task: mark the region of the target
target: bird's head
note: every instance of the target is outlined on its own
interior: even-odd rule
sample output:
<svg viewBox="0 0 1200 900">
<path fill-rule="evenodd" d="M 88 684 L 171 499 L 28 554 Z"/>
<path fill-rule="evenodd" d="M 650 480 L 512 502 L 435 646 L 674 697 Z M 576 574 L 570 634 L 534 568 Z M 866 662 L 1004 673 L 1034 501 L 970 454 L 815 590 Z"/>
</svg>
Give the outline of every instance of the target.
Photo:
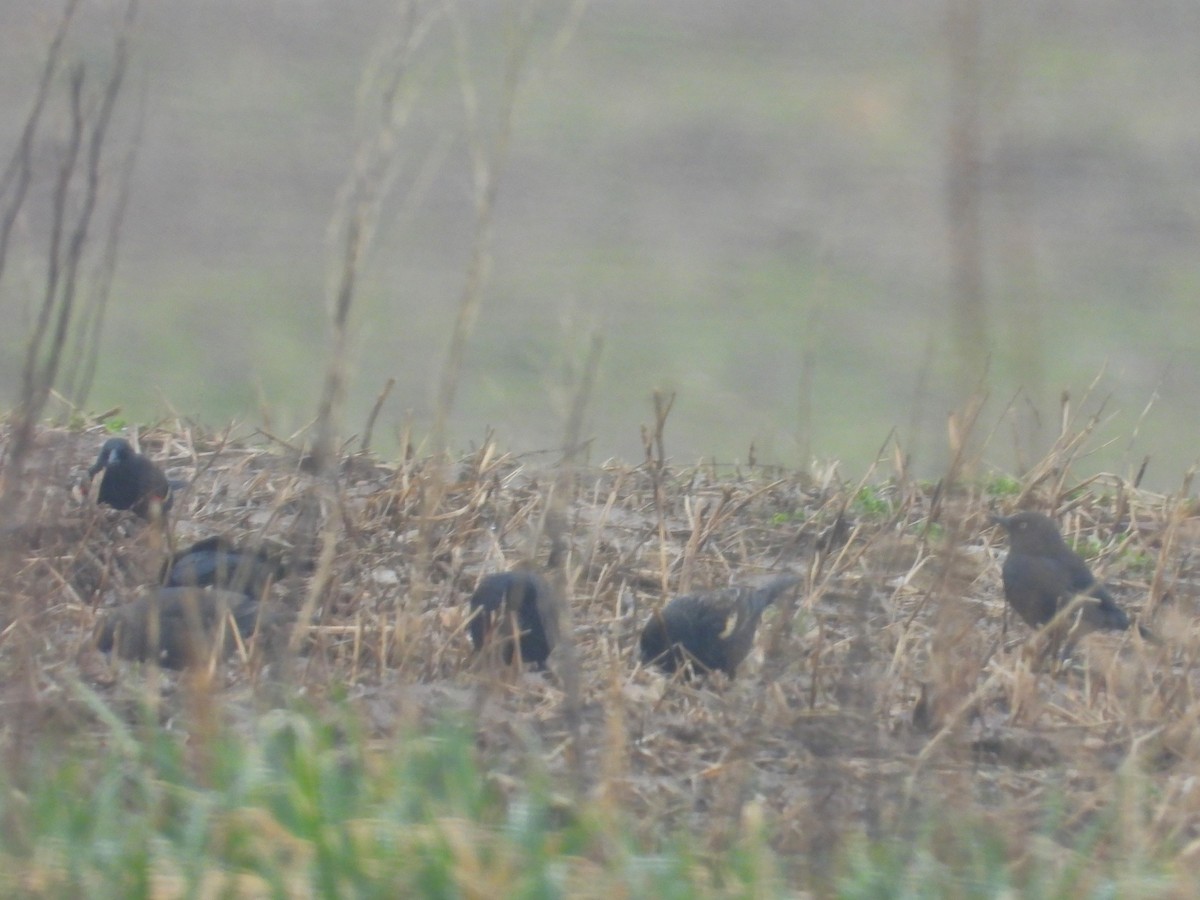
<svg viewBox="0 0 1200 900">
<path fill-rule="evenodd" d="M 1018 552 L 1035 554 L 1057 548 L 1064 543 L 1056 523 L 1049 516 L 1031 511 L 1022 511 L 1006 517 L 994 515 L 990 516 L 991 522 L 1003 528 L 1007 532 L 1012 549 Z"/>
<path fill-rule="evenodd" d="M 95 464 L 89 470 L 89 475 L 93 476 L 102 469 L 115 467 L 125 460 L 133 456 L 134 451 L 130 443 L 125 438 L 112 438 L 105 442 L 101 449 Z"/>
</svg>

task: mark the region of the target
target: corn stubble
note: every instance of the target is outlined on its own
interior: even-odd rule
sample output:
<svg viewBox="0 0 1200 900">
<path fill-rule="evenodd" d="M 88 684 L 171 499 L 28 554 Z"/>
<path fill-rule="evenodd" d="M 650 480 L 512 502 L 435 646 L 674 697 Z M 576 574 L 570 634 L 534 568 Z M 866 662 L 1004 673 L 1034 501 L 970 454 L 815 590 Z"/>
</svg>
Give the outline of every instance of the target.
<svg viewBox="0 0 1200 900">
<path fill-rule="evenodd" d="M 1007 627 L 1001 568 L 1006 548 L 987 517 L 1014 498 L 995 499 L 970 484 L 918 485 L 901 471 L 876 479 L 891 511 L 878 517 L 854 514 L 854 483 L 775 470 L 675 469 L 657 458 L 643 465 L 577 468 L 563 565 L 581 687 L 584 799 L 552 800 L 567 821 L 594 799 L 612 837 L 650 851 L 682 830 L 697 848 L 724 854 L 761 834 L 764 884 L 821 887 L 855 870 L 855 854 L 874 841 L 924 847 L 948 873 L 967 866 L 982 833 L 999 848 L 996 865 L 1013 884 L 1029 886 L 1082 849 L 1103 862 L 1082 884 L 1134 876 L 1129 848 L 1164 878 L 1191 870 L 1195 803 L 1185 783 L 1198 760 L 1194 612 L 1199 534 L 1187 495 L 1155 496 L 1114 479 L 1074 497 L 1057 519 L 1072 540 L 1100 548 L 1094 567 L 1121 606 L 1165 636 L 1159 647 L 1127 631 L 1087 634 L 1066 661 L 1036 649 L 1035 632 Z M 239 652 L 177 690 L 153 690 L 162 717 L 193 722 L 192 752 L 227 731 L 254 736 L 264 697 L 306 695 L 319 709 L 340 694 L 364 739 L 385 746 L 446 716 L 470 712 L 479 682 L 496 676 L 474 665 L 466 600 L 498 558 L 519 559 L 543 509 L 545 476 L 489 444 L 457 461 L 434 510 L 424 509 L 433 462 L 415 455 L 395 465 L 359 455 L 341 469 L 337 503 L 314 508 L 298 503 L 311 480 L 280 445 L 253 446 L 221 435 L 166 431 L 152 436 L 172 474 L 196 479 L 175 505 L 176 546 L 217 533 L 239 542 L 289 547 L 300 516 L 317 517 L 317 532 L 333 534 L 330 555 L 269 585 L 271 603 L 299 618 L 297 638 L 265 667 Z M 80 476 L 96 446 L 94 436 L 43 428 L 27 478 L 31 518 L 10 525 L 4 635 L 35 635 L 32 683 L 6 676 L 4 692 L 15 703 L 0 736 L 14 761 L 52 725 L 92 742 L 109 728 L 59 689 L 58 672 L 69 668 L 111 708 L 146 696 L 146 675 L 100 656 L 90 637 L 113 608 L 159 578 L 171 548 L 154 543 L 153 526 L 131 514 L 80 504 L 66 492 L 62 460 L 76 460 Z M 731 681 L 679 680 L 639 664 L 639 634 L 687 555 L 690 586 L 764 582 L 782 566 L 802 574 L 794 596 L 759 629 Z M 518 803 L 530 774 L 552 786 L 568 783 L 562 691 L 551 654 L 548 674 L 490 684 L 475 724 L 475 752 L 488 783 L 504 803 Z M 1025 483 L 1024 505 L 1057 512 L 1074 484 Z M 574 877 L 605 858 L 598 849 L 571 864 Z M 1058 819 L 1038 798 L 1054 785 Z M 1095 810 L 1111 811 L 1113 826 L 1096 826 Z M 718 508 L 735 512 L 706 519 L 694 511 Z M 325 566 L 316 597 L 309 584 Z"/>
</svg>

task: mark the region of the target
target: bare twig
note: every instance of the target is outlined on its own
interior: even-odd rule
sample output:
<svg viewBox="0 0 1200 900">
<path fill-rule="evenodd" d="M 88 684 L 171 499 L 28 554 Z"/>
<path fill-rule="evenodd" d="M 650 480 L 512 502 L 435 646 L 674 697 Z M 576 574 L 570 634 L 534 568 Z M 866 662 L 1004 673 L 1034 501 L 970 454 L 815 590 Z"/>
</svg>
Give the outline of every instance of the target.
<svg viewBox="0 0 1200 900">
<path fill-rule="evenodd" d="M 0 282 L 4 275 L 12 231 L 27 194 L 32 175 L 33 148 L 56 71 L 62 62 L 63 54 L 62 45 L 79 4 L 79 0 L 67 0 L 66 4 L 46 53 L 42 73 L 31 109 L 27 116 L 18 145 L 0 180 L 0 199 L 11 193 L 5 200 L 5 209 L 0 221 Z"/>
<path fill-rule="evenodd" d="M 415 93 L 406 90 L 416 58 L 441 10 L 436 6 L 425 8 L 416 0 L 411 0 L 403 7 L 395 33 L 390 32 L 374 56 L 374 64 L 367 67 L 360 84 L 359 104 L 367 132 L 359 138 L 354 166 L 343 186 L 329 230 L 337 255 L 331 291 L 331 352 L 318 409 L 311 455 L 314 470 L 324 473 L 339 440 L 340 420 L 346 392 L 346 357 L 349 341 L 349 321 L 364 258 L 372 243 L 382 203 L 389 194 L 400 171 L 399 133 L 410 115 Z"/>
<path fill-rule="evenodd" d="M 448 421 L 455 402 L 468 340 L 482 305 L 483 291 L 490 271 L 493 215 L 500 184 L 500 175 L 507 159 L 514 115 L 534 23 L 531 5 L 526 5 L 510 38 L 509 53 L 503 75 L 497 112 L 498 128 L 489 145 L 483 137 L 475 83 L 469 68 L 470 52 L 466 25 L 458 8 L 451 6 L 459 80 L 467 122 L 475 190 L 475 220 L 471 251 L 457 312 L 437 387 L 432 434 L 434 453 L 443 452 L 446 447 Z"/>
<path fill-rule="evenodd" d="M 372 407 L 366 423 L 360 447 L 360 452 L 365 453 L 369 451 L 374 427 L 379 414 L 386 400 L 395 384 L 395 378 L 389 378 L 381 391 Z"/>
<path fill-rule="evenodd" d="M 7 517 L 15 500 L 12 488 L 20 479 L 24 461 L 32 443 L 34 431 L 59 375 L 61 359 L 75 315 L 81 269 L 100 192 L 102 160 L 114 111 L 123 86 L 128 60 L 128 40 L 137 12 L 137 0 L 129 0 L 115 46 L 113 64 L 95 112 L 89 116 L 84 98 L 85 72 L 82 63 L 71 66 L 67 86 L 69 121 L 67 138 L 53 186 L 44 284 L 41 301 L 25 346 L 20 398 L 0 494 L 0 515 Z M 51 78 L 61 63 L 62 43 L 77 4 L 68 3 L 51 46 L 38 93 L 14 158 L 2 182 L 16 185 L 7 200 L 0 233 L 0 276 L 11 233 L 11 221 L 15 221 L 26 194 L 33 145 L 48 97 Z"/>
</svg>

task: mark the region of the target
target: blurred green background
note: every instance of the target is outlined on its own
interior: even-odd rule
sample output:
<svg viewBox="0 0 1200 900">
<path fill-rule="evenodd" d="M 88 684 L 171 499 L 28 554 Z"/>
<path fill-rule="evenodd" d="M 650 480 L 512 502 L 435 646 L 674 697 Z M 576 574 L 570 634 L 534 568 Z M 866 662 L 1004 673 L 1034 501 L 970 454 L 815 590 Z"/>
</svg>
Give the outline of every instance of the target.
<svg viewBox="0 0 1200 900">
<path fill-rule="evenodd" d="M 1148 484 L 1173 488 L 1195 457 L 1193 414 L 1200 388 L 1197 342 L 1200 212 L 1200 6 L 1187 2 L 1004 2 L 985 5 L 978 42 L 979 202 L 984 304 L 982 347 L 955 344 L 948 216 L 949 143 L 956 84 L 945 0 L 828 3 L 606 0 L 589 4 L 567 34 L 573 6 L 544 2 L 516 106 L 494 221 L 493 263 L 451 424 L 451 444 L 462 448 L 493 426 L 502 445 L 520 451 L 555 447 L 590 333 L 604 337 L 602 365 L 584 431 L 594 437 L 590 458 L 638 460 L 653 388 L 677 391 L 666 447 L 677 460 L 744 461 L 753 442 L 760 460 L 803 466 L 811 457 L 842 460 L 849 474 L 864 471 L 893 426 L 921 472 L 935 473 L 944 461 L 947 414 L 964 396 L 963 353 L 987 370 L 987 461 L 1010 470 L 1038 457 L 1057 435 L 1061 391 L 1079 398 L 1100 373 L 1090 404 L 1111 413 L 1082 469 L 1131 473 L 1149 453 Z M 260 422 L 264 406 L 281 433 L 312 418 L 328 346 L 329 222 L 356 151 L 356 87 L 377 40 L 394 26 L 395 4 L 373 0 L 164 0 L 141 8 L 117 146 L 123 151 L 144 122 L 91 409 L 121 405 L 129 419 L 151 420 L 177 412 L 205 423 Z M 475 225 L 467 124 L 449 24 L 441 19 L 414 65 L 415 108 L 396 145 L 404 165 L 368 258 L 353 319 L 353 378 L 345 430 L 357 431 L 386 379 L 398 381 L 375 430 L 382 445 L 408 420 L 419 436 L 430 426 L 433 392 L 459 302 Z M 31 101 L 58 4 L 9 0 L 0 9 L 0 149 L 10 154 Z M 7 330 L 1 376 L 7 404 L 16 396 L 20 347 L 43 274 L 37 262 L 57 145 L 44 141 L 21 235 L 27 252 L 0 285 Z M 510 3 L 459 3 L 484 135 L 495 135 Z M 86 4 L 71 45 L 96 70 L 108 65 L 117 3 Z"/>
</svg>

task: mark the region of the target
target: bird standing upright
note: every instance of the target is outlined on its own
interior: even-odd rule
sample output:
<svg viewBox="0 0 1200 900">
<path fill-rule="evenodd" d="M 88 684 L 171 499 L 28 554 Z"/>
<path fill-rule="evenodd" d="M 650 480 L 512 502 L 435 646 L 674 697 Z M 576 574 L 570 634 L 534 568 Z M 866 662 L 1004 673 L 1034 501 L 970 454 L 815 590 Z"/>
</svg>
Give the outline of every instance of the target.
<svg viewBox="0 0 1200 900">
<path fill-rule="evenodd" d="M 504 663 L 511 664 L 514 653 L 514 636 L 523 662 L 533 662 L 538 669 L 543 669 L 557 639 L 557 610 L 551 586 L 540 575 L 527 568 L 517 568 L 511 571 L 489 574 L 480 581 L 469 601 L 471 615 L 469 627 L 473 645 L 477 651 L 489 640 L 501 640 Z"/>
<path fill-rule="evenodd" d="M 1009 536 L 1010 550 L 1002 568 L 1005 599 L 1027 624 L 1036 629 L 1047 624 L 1079 594 L 1087 596 L 1079 605 L 1073 628 L 1073 639 L 1095 630 L 1127 630 L 1131 621 L 1102 584 L 1098 583 L 1082 557 L 1067 545 L 1054 521 L 1049 516 L 1024 510 L 1008 517 L 992 516 L 993 522 L 1003 527 Z"/>
<path fill-rule="evenodd" d="M 783 575 L 759 587 L 735 586 L 677 597 L 651 616 L 640 636 L 640 653 L 643 664 L 655 664 L 668 673 L 673 673 L 690 660 L 705 671 L 721 670 L 731 677 L 750 650 L 758 624 L 766 608 L 786 590 L 801 581 L 797 575 Z"/>
<path fill-rule="evenodd" d="M 96 461 L 88 471 L 89 478 L 93 478 L 103 470 L 97 501 L 121 510 L 130 509 L 143 518 L 149 518 L 157 512 L 168 512 L 172 503 L 172 492 L 170 482 L 154 462 L 135 451 L 129 442 L 122 438 L 110 438 L 102 447 Z"/>
</svg>

